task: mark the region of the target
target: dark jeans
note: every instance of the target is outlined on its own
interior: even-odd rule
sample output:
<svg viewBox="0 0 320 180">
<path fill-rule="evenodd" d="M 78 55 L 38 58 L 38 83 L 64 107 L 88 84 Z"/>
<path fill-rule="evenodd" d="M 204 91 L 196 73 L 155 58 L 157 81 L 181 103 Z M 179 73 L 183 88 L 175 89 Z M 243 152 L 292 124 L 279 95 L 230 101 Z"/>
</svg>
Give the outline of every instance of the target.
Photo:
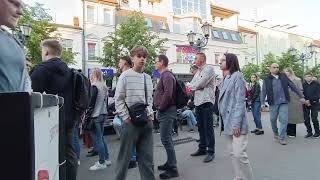
<svg viewBox="0 0 320 180">
<path fill-rule="evenodd" d="M 77 162 L 77 158 L 73 145 L 73 128 L 69 129 L 67 129 L 66 134 L 66 180 L 76 180 L 77 174 L 78 163 Z"/>
<path fill-rule="evenodd" d="M 252 106 L 252 112 L 255 124 L 257 129 L 262 129 L 261 116 L 261 103 L 259 102 L 253 102 L 251 106 Z"/>
<path fill-rule="evenodd" d="M 102 164 L 106 161 L 104 160 L 109 160 L 108 148 L 103 135 L 104 131 L 104 127 L 103 126 L 105 118 L 105 115 L 101 115 L 97 118 L 93 119 L 95 123 L 95 128 L 92 132 L 92 133 L 94 140 L 95 147 L 98 152 L 99 156 L 99 160 L 100 164 Z"/>
<path fill-rule="evenodd" d="M 288 123 L 287 128 L 287 135 L 290 136 L 296 136 L 296 124 L 292 124 Z"/>
<path fill-rule="evenodd" d="M 160 131 L 161 141 L 164 146 L 165 149 L 167 154 L 167 164 L 171 167 L 176 167 L 177 162 L 176 157 L 176 155 L 172 138 L 172 127 L 173 123 L 177 118 L 177 114 L 176 107 L 174 106 L 172 106 L 163 112 L 158 112 L 158 117 L 160 124 Z"/>
<path fill-rule="evenodd" d="M 318 108 L 316 104 L 315 104 L 311 106 L 308 106 L 310 107 L 304 105 L 303 108 L 305 127 L 306 125 L 307 131 L 308 133 L 312 133 L 312 129 L 310 121 L 310 114 L 311 112 L 311 117 L 315 132 L 316 133 L 320 133 L 319 126 L 318 116 L 318 112 L 317 108 Z"/>
<path fill-rule="evenodd" d="M 199 149 L 205 151 L 207 150 L 209 154 L 214 154 L 215 152 L 215 138 L 213 126 L 213 104 L 208 102 L 196 107 L 196 115 L 198 122 L 198 126 L 199 134 L 200 138 Z"/>
<path fill-rule="evenodd" d="M 78 126 L 75 126 L 73 132 L 73 144 L 78 161 L 80 158 L 80 150 L 79 135 L 79 130 Z"/>
</svg>

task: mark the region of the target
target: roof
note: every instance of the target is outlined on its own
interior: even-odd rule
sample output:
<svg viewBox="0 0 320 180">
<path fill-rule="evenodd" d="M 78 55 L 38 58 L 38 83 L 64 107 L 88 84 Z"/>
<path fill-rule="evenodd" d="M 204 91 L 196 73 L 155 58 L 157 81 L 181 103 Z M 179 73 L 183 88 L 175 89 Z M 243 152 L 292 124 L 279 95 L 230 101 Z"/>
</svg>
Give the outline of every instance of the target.
<svg viewBox="0 0 320 180">
<path fill-rule="evenodd" d="M 97 3 L 102 4 L 113 6 L 116 6 L 114 7 L 118 6 L 118 1 L 116 0 L 84 0 L 84 1 Z"/>
<path fill-rule="evenodd" d="M 53 24 L 56 25 L 58 27 L 71 29 L 82 30 L 82 28 L 80 27 L 76 27 L 71 25 L 59 24 Z"/>
<path fill-rule="evenodd" d="M 257 33 L 257 32 L 248 28 L 242 26 L 238 26 L 238 31 L 241 32 L 252 34 L 256 35 Z"/>
<path fill-rule="evenodd" d="M 234 15 L 239 14 L 241 14 L 237 11 L 236 11 L 229 9 L 219 6 L 215 5 L 211 5 L 211 12 L 214 17 L 228 18 Z"/>
</svg>

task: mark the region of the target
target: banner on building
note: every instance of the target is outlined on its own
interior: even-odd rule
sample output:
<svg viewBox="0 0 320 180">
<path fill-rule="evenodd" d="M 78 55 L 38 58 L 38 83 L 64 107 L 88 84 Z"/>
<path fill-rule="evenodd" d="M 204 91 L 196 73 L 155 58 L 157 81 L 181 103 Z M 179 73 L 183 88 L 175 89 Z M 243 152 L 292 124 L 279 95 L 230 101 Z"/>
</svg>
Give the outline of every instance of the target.
<svg viewBox="0 0 320 180">
<path fill-rule="evenodd" d="M 176 55 L 177 63 L 183 63 L 194 64 L 196 55 L 197 54 L 197 50 L 193 49 L 191 46 L 185 45 L 180 45 L 176 46 Z"/>
</svg>

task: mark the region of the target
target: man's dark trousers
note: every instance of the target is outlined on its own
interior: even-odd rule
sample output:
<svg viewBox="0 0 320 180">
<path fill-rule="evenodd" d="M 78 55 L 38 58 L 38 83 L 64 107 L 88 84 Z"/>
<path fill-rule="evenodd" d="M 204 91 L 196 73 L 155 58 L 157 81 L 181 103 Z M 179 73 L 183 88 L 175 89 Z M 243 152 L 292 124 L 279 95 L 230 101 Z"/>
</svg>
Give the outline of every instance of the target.
<svg viewBox="0 0 320 180">
<path fill-rule="evenodd" d="M 177 110 L 175 106 L 172 106 L 163 112 L 158 112 L 158 119 L 160 123 L 160 131 L 161 141 L 166 151 L 167 155 L 167 164 L 171 167 L 176 167 L 177 162 L 176 157 L 176 155 L 172 138 L 172 134 L 173 122 L 176 120 L 177 116 Z"/>
<path fill-rule="evenodd" d="M 215 152 L 215 138 L 213 126 L 213 104 L 209 102 L 203 104 L 202 105 L 196 106 L 196 114 L 198 122 L 198 129 L 200 138 L 199 149 L 199 150 L 203 151 L 207 151 L 209 155 L 210 153 L 212 156 Z"/>
<path fill-rule="evenodd" d="M 78 169 L 77 159 L 73 144 L 73 129 L 71 128 L 72 129 L 67 129 L 66 134 L 66 180 L 76 180 L 77 178 L 77 167 Z"/>
<path fill-rule="evenodd" d="M 312 121 L 315 131 L 316 134 L 320 134 L 319 126 L 318 113 L 318 108 L 319 104 L 317 103 L 318 104 L 313 104 L 310 106 L 303 105 L 304 120 L 306 128 L 308 133 L 312 133 L 312 129 L 310 121 L 310 114 L 311 112 L 311 117 Z"/>
</svg>

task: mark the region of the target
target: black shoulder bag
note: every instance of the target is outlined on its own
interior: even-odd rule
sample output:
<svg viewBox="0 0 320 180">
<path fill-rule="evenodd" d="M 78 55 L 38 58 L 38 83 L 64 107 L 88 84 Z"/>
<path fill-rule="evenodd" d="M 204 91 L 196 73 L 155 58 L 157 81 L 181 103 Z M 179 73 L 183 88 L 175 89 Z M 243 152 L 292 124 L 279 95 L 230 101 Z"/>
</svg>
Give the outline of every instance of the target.
<svg viewBox="0 0 320 180">
<path fill-rule="evenodd" d="M 145 103 L 137 103 L 129 107 L 128 107 L 126 103 L 125 104 L 128 109 L 131 120 L 131 123 L 135 126 L 141 126 L 139 127 L 145 126 L 148 122 L 148 117 L 147 108 L 148 104 L 147 97 L 147 91 L 146 78 L 144 74 L 144 83 L 145 99 Z"/>
</svg>

